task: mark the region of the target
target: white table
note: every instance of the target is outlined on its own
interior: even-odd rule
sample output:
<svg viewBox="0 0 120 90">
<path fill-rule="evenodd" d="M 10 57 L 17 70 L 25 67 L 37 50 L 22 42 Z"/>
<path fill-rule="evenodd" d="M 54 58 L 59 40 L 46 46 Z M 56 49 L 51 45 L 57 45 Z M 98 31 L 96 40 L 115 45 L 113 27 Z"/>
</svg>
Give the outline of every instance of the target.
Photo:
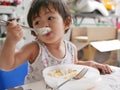
<svg viewBox="0 0 120 90">
<path fill-rule="evenodd" d="M 111 67 L 113 71 L 113 73 L 111 74 L 101 75 L 102 80 L 95 84 L 94 87 L 87 89 L 88 90 L 120 90 L 120 68 L 112 66 Z M 23 90 L 31 90 L 29 89 L 34 90 L 52 90 L 50 89 L 46 89 L 46 83 L 45 85 L 44 81 L 38 81 L 40 82 L 30 83 L 32 84 L 28 84 L 21 86 L 25 89 Z"/>
</svg>

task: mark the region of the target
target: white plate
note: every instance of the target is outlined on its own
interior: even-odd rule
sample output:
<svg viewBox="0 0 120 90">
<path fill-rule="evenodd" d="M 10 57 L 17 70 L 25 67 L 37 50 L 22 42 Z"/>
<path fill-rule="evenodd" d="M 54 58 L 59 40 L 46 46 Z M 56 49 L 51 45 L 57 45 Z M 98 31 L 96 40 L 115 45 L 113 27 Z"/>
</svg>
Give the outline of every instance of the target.
<svg viewBox="0 0 120 90">
<path fill-rule="evenodd" d="M 94 86 L 94 84 L 98 82 L 100 79 L 100 74 L 98 70 L 94 68 L 86 66 L 81 65 L 69 64 L 65 64 L 61 65 L 57 65 L 49 67 L 43 70 L 43 76 L 45 80 L 46 83 L 51 87 L 55 87 L 59 85 L 60 84 L 66 80 L 62 78 L 64 77 L 57 78 L 59 77 L 55 78 L 54 76 L 54 78 L 48 75 L 48 73 L 54 70 L 59 69 L 64 70 L 68 69 L 72 69 L 80 71 L 81 69 L 85 67 L 89 69 L 88 70 L 84 77 L 78 80 L 72 80 L 68 82 L 58 89 L 61 90 L 85 90 Z"/>
</svg>

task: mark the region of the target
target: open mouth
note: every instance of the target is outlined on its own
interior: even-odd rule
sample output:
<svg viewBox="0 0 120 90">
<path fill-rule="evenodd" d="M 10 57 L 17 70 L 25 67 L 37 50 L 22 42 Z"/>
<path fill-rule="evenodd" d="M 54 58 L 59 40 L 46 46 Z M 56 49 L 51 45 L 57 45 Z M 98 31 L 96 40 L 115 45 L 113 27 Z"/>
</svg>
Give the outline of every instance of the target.
<svg viewBox="0 0 120 90">
<path fill-rule="evenodd" d="M 50 32 L 49 32 L 44 35 L 47 36 L 48 36 L 52 33 Z"/>
</svg>

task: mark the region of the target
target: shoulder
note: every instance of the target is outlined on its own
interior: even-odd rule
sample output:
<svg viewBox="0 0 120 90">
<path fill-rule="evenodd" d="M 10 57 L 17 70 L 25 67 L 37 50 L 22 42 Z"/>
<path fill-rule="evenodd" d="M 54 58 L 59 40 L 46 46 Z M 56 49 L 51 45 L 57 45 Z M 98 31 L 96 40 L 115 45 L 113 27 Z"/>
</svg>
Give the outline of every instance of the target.
<svg viewBox="0 0 120 90">
<path fill-rule="evenodd" d="M 28 55 L 29 59 L 28 57 L 30 63 L 33 63 L 36 57 L 37 57 L 40 50 L 38 43 L 35 41 L 31 41 L 33 42 L 28 43 L 23 46 L 21 50 L 22 50 L 23 53 L 27 53 L 25 54 Z"/>
<path fill-rule="evenodd" d="M 38 45 L 39 44 L 35 41 L 31 41 L 33 42 L 28 43 L 23 46 L 24 49 L 24 47 L 27 48 L 32 48 L 30 49 L 35 48 L 39 48 Z"/>
<path fill-rule="evenodd" d="M 33 41 L 29 43 L 26 43 L 20 50 L 20 52 L 25 53 L 31 56 L 33 53 L 38 52 L 39 52 L 39 47 L 37 43 L 38 42 Z"/>
</svg>

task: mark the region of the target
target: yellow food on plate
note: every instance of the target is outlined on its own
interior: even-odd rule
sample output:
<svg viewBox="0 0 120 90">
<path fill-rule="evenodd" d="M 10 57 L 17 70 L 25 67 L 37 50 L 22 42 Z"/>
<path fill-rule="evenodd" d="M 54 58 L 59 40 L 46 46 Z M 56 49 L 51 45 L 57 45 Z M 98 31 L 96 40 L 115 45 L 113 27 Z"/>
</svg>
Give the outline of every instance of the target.
<svg viewBox="0 0 120 90">
<path fill-rule="evenodd" d="M 79 72 L 77 70 L 71 69 L 61 70 L 63 69 L 58 69 L 54 70 L 48 73 L 49 76 L 57 78 L 58 77 L 62 77 L 63 75 L 64 79 L 68 79 L 73 76 L 74 76 Z"/>
</svg>

